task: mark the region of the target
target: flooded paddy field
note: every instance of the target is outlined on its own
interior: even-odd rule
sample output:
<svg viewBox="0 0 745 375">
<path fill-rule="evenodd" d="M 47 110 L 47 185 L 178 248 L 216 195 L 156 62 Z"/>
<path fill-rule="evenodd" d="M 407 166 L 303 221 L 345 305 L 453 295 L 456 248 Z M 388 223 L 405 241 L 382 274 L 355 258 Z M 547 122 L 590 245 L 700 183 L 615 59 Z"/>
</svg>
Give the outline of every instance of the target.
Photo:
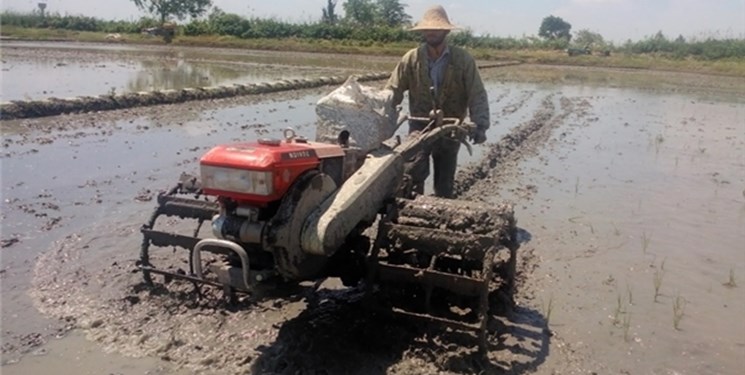
<svg viewBox="0 0 745 375">
<path fill-rule="evenodd" d="M 389 70 L 396 63 L 396 58 L 386 57 L 253 51 L 236 49 L 147 46 L 135 47 L 115 44 L 16 42 L 3 40 L 2 53 L 2 89 L 1 96 L 3 101 L 89 96 L 213 86 L 239 83 L 246 84 L 337 75 L 343 76 L 372 71 Z"/>
<path fill-rule="evenodd" d="M 354 291 L 339 290 L 332 283 L 315 294 L 303 285 L 293 294 L 227 308 L 211 292 L 199 302 L 184 295 L 190 287 L 174 285 L 171 293 L 148 291 L 134 270 L 141 240 L 138 227 L 149 218 L 157 191 L 170 187 L 182 172 L 195 173 L 199 157 L 215 144 L 279 135 L 289 126 L 308 138 L 314 137 L 315 103 L 335 87 L 30 120 L 3 121 L 0 281 L 2 288 L 2 372 L 7 374 L 44 373 L 257 373 L 462 374 L 481 373 L 544 374 L 740 374 L 745 362 L 745 173 L 745 79 L 674 73 L 518 65 L 481 71 L 490 96 L 492 123 L 486 145 L 474 147 L 473 156 L 462 150 L 458 186 L 461 199 L 513 204 L 521 233 L 517 305 L 512 312 L 496 312 L 490 325 L 488 361 L 463 348 L 471 344 L 449 332 L 406 322 L 381 319 L 360 308 Z"/>
</svg>

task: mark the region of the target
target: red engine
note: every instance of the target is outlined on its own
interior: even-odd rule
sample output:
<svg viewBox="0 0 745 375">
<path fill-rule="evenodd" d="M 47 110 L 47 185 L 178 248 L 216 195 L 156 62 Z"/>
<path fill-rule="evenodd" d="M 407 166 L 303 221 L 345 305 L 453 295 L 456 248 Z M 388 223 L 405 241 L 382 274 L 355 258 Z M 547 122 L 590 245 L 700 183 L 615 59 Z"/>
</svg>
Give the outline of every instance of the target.
<svg viewBox="0 0 745 375">
<path fill-rule="evenodd" d="M 302 138 L 294 138 L 289 140 L 265 140 L 216 146 L 202 157 L 200 163 L 202 187 L 205 194 L 228 198 L 241 205 L 264 207 L 270 203 L 281 199 L 298 176 L 311 169 L 323 170 L 339 181 L 342 175 L 344 152 L 341 146 L 307 141 Z"/>
</svg>

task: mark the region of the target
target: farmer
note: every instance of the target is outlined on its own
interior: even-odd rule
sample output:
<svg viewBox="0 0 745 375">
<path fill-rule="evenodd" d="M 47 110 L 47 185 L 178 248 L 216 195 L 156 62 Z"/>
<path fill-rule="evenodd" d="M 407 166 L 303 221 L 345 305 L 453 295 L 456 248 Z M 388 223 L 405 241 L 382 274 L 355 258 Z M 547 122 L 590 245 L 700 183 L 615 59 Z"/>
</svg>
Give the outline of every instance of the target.
<svg viewBox="0 0 745 375">
<path fill-rule="evenodd" d="M 409 91 L 409 112 L 412 117 L 428 117 L 434 103 L 443 112 L 444 116 L 463 119 L 468 115 L 477 128 L 470 136 L 473 143 L 477 145 L 486 141 L 486 131 L 489 126 L 489 111 L 487 95 L 473 57 L 464 49 L 454 46 L 448 46 L 445 40 L 449 32 L 457 27 L 450 23 L 447 13 L 442 6 L 434 6 L 425 12 L 422 19 L 410 30 L 422 32 L 424 43 L 406 53 L 393 71 L 386 88 L 393 91 L 393 106 L 401 105 L 404 91 Z M 406 170 L 412 179 L 414 191 L 420 194 L 424 192 L 424 182 L 429 174 L 429 159 L 431 154 L 434 167 L 434 194 L 439 197 L 452 198 L 454 194 L 454 180 L 460 143 L 456 140 L 449 138 L 442 138 L 429 150 L 424 151 L 407 162 Z M 418 121 L 409 121 L 409 134 L 422 130 L 428 124 Z M 429 89 L 434 88 L 434 99 Z"/>
</svg>

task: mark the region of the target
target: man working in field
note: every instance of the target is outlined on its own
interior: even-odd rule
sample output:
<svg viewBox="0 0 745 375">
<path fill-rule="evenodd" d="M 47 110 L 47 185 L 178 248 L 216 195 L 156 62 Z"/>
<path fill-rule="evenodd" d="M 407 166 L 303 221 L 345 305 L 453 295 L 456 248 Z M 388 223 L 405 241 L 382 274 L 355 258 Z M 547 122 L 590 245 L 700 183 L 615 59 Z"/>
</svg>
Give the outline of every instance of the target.
<svg viewBox="0 0 745 375">
<path fill-rule="evenodd" d="M 444 117 L 451 117 L 463 119 L 468 115 L 477 128 L 471 136 L 473 143 L 477 145 L 486 141 L 486 131 L 489 126 L 489 112 L 487 95 L 473 57 L 462 48 L 447 45 L 445 38 L 456 26 L 451 24 L 443 7 L 435 6 L 426 11 L 421 21 L 410 30 L 422 32 L 424 42 L 421 46 L 406 53 L 393 71 L 386 88 L 392 90 L 394 106 L 399 105 L 403 99 L 403 93 L 408 90 L 409 94 L 409 113 L 415 117 L 428 117 L 433 104 L 443 111 Z M 415 191 L 422 195 L 424 190 L 424 182 L 429 174 L 429 159 L 431 154 L 434 166 L 434 192 L 436 196 L 449 198 L 453 197 L 454 180 L 460 143 L 456 140 L 444 137 L 429 150 L 423 152 L 407 162 L 407 173 L 412 177 Z M 416 121 L 409 121 L 409 133 L 420 131 L 428 124 Z M 434 88 L 434 99 L 429 89 Z"/>
</svg>

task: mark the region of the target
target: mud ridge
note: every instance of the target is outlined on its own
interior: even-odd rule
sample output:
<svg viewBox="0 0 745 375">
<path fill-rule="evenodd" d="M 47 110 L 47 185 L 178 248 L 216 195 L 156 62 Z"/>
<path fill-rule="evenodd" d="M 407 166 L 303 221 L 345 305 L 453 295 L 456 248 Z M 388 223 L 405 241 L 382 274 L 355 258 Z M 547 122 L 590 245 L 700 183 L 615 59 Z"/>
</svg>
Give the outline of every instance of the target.
<svg viewBox="0 0 745 375">
<path fill-rule="evenodd" d="M 504 168 L 507 163 L 514 164 L 518 161 L 536 153 L 548 142 L 552 131 L 559 126 L 571 115 L 582 117 L 587 114 L 587 103 L 583 100 L 563 97 L 559 98 L 560 112 L 557 111 L 553 95 L 549 95 L 542 101 L 541 108 L 535 112 L 532 119 L 515 127 L 497 142 L 489 145 L 489 151 L 480 161 L 470 164 L 459 170 L 456 176 L 454 189 L 456 197 L 463 199 L 477 199 L 489 195 L 474 187 L 479 184 L 492 185 L 484 188 L 488 190 L 493 188 L 493 184 L 498 181 L 497 173 L 507 179 L 513 171 L 509 168 Z"/>
<path fill-rule="evenodd" d="M 551 96 L 543 99 L 542 108 L 534 114 L 532 119 L 514 128 L 497 142 L 489 145 L 489 150 L 483 159 L 458 171 L 456 176 L 454 189 L 456 197 L 461 197 L 478 181 L 488 178 L 492 170 L 499 165 L 506 159 L 512 156 L 529 137 L 549 124 L 555 110 Z"/>
</svg>

